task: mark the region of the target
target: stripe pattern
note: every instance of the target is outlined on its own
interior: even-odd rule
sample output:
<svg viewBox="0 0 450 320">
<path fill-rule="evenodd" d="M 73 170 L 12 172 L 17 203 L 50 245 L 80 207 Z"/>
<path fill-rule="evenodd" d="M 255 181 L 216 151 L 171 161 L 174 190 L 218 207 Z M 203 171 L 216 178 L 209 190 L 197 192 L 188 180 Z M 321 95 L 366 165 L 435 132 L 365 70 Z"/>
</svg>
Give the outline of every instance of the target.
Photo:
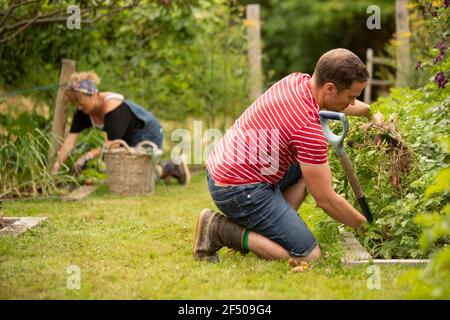
<svg viewBox="0 0 450 320">
<path fill-rule="evenodd" d="M 327 141 L 322 131 L 318 117 L 319 106 L 311 91 L 311 77 L 307 74 L 293 73 L 278 81 L 259 97 L 235 122 L 213 149 L 207 161 L 207 168 L 214 180 L 220 183 L 235 185 L 262 182 L 274 184 L 280 181 L 289 165 L 297 162 L 314 165 L 321 165 L 327 163 Z"/>
</svg>

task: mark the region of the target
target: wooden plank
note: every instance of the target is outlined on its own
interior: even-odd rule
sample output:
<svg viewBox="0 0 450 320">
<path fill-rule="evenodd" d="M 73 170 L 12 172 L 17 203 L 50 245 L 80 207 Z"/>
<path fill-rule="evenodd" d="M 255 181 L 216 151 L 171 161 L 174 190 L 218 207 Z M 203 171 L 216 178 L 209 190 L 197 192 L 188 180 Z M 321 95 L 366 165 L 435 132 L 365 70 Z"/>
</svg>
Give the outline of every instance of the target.
<svg viewBox="0 0 450 320">
<path fill-rule="evenodd" d="M 369 78 L 368 83 L 364 91 L 364 102 L 370 105 L 371 101 L 372 90 L 372 86 L 389 86 L 394 84 L 392 80 L 373 79 L 373 73 L 374 65 L 382 65 L 391 66 L 395 67 L 395 63 L 391 59 L 382 57 L 377 57 L 373 55 L 373 50 L 369 47 L 366 52 L 366 64 L 367 70 L 369 74 Z"/>
<path fill-rule="evenodd" d="M 65 94 L 66 88 L 65 86 L 60 86 L 58 90 L 57 95 L 53 120 L 52 127 L 52 148 L 50 148 L 48 156 L 49 160 L 53 160 L 61 144 L 64 139 L 65 133 L 65 128 L 67 120 L 67 117 L 69 102 Z M 60 75 L 59 84 L 67 83 L 72 75 L 75 71 L 75 61 L 66 59 L 62 59 L 62 66 Z"/>
<path fill-rule="evenodd" d="M 373 79 L 372 79 L 370 83 L 371 83 L 372 86 L 384 86 L 393 85 L 393 81 L 389 80 Z"/>
<path fill-rule="evenodd" d="M 428 259 L 372 259 L 374 260 L 370 260 L 348 261 L 347 264 L 350 265 L 356 265 L 373 264 L 382 265 L 380 264 L 387 265 L 395 265 L 399 264 L 406 265 L 421 265 L 429 263 L 431 261 Z"/>
<path fill-rule="evenodd" d="M 380 57 L 375 57 L 374 55 L 373 60 L 373 62 L 374 64 L 390 66 L 395 67 L 395 62 L 392 60 L 388 58 Z"/>
<path fill-rule="evenodd" d="M 263 82 L 262 79 L 262 68 L 261 51 L 260 28 L 260 8 L 259 4 L 251 4 L 246 6 L 246 21 L 247 31 L 248 49 L 249 71 L 250 95 L 250 99 L 253 101 L 261 95 Z"/>
<path fill-rule="evenodd" d="M 62 200 L 67 201 L 78 201 L 88 196 L 97 190 L 98 186 L 94 185 L 96 186 L 82 186 L 78 188 L 73 191 L 68 195 L 62 198 Z"/>
</svg>

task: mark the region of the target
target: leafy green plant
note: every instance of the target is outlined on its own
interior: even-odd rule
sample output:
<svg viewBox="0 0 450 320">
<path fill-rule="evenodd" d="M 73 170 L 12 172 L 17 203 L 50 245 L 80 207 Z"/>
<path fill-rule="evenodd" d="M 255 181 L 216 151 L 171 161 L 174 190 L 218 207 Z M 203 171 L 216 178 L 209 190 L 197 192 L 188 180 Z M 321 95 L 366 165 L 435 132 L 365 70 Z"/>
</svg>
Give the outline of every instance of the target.
<svg viewBox="0 0 450 320">
<path fill-rule="evenodd" d="M 428 83 L 430 79 L 434 80 L 439 87 L 444 87 L 450 77 L 450 60 L 445 56 L 448 56 L 447 51 L 449 47 L 450 31 L 450 6 L 447 1 L 414 0 L 413 4 L 414 8 L 413 12 L 412 29 L 413 27 L 412 44 L 413 54 L 416 60 L 416 70 L 415 77 L 418 84 L 422 86 Z"/>
<path fill-rule="evenodd" d="M 448 136 L 450 104 L 450 89 L 444 80 L 436 80 L 435 75 L 439 72 L 448 73 L 450 69 L 450 60 L 446 52 L 423 47 L 425 53 L 422 57 L 428 59 L 416 71 L 427 78 L 417 89 L 403 88 L 393 88 L 388 97 L 381 97 L 371 106 L 373 112 L 380 111 L 386 119 L 378 123 L 366 123 L 360 119 L 351 119 L 351 130 L 348 135 L 348 145 L 346 149 L 353 163 L 375 217 L 376 222 L 360 240 L 371 252 L 374 257 L 389 258 L 413 258 L 426 257 L 428 253 L 421 249 L 419 239 L 424 225 L 415 223 L 417 215 L 424 212 L 441 212 L 450 199 L 448 192 L 434 194 L 427 197 L 422 197 L 440 169 L 448 163 L 449 157 L 439 146 L 439 139 L 444 136 Z M 423 19 L 422 25 L 418 30 L 429 33 L 438 30 L 437 39 L 448 39 L 448 9 L 441 6 L 434 16 Z M 352 192 L 336 158 L 330 155 L 330 162 L 334 171 L 334 187 L 349 199 L 354 199 Z M 444 238 L 434 244 L 440 248 L 450 243 L 450 239 Z M 414 42 L 416 47 L 427 46 L 429 42 Z M 355 201 L 354 206 L 359 207 Z"/>
<path fill-rule="evenodd" d="M 74 182 L 73 178 L 64 174 L 56 176 L 52 176 L 48 168 L 47 155 L 49 149 L 52 145 L 48 135 L 39 129 L 35 129 L 18 136 L 12 140 L 4 136 L 0 136 L 0 197 L 23 196 L 31 196 L 46 195 L 59 191 L 59 185 L 63 183 Z"/>
<path fill-rule="evenodd" d="M 381 111 L 386 115 L 391 115 L 391 119 L 379 125 L 365 122 L 359 119 L 351 119 L 351 130 L 348 135 L 346 150 L 354 164 L 357 176 L 360 180 L 376 220 L 375 224 L 361 240 L 370 250 L 373 256 L 388 258 L 415 258 L 425 256 L 419 247 L 419 238 L 422 228 L 413 221 L 421 211 L 431 212 L 443 207 L 449 199 L 448 193 L 437 195 L 424 199 L 420 196 L 432 182 L 437 172 L 448 160 L 448 156 L 442 151 L 436 138 L 447 135 L 449 124 L 448 114 L 450 107 L 449 88 L 442 90 L 431 83 L 423 88 L 415 90 L 404 88 L 393 89 L 389 97 L 381 98 L 371 108 Z M 334 155 L 329 156 L 334 175 L 334 188 L 349 199 L 354 199 L 352 191 L 342 171 L 341 166 Z M 359 208 L 358 204 L 354 201 L 354 207 Z"/>
<path fill-rule="evenodd" d="M 400 283 L 408 283 L 413 285 L 410 295 L 415 298 L 450 299 L 450 280 L 447 278 L 450 273 L 450 207 L 448 201 L 442 206 L 437 208 L 431 212 L 423 212 L 417 215 L 415 220 L 424 230 L 419 241 L 421 250 L 425 253 L 431 252 L 432 259 L 425 269 L 421 271 L 413 271 L 406 273 L 400 277 Z M 425 201 L 437 196 L 442 197 L 448 196 L 450 184 L 450 169 L 447 165 L 437 173 L 432 184 L 427 188 L 423 197 Z M 450 138 L 447 137 L 443 140 L 447 155 L 450 150 Z"/>
</svg>

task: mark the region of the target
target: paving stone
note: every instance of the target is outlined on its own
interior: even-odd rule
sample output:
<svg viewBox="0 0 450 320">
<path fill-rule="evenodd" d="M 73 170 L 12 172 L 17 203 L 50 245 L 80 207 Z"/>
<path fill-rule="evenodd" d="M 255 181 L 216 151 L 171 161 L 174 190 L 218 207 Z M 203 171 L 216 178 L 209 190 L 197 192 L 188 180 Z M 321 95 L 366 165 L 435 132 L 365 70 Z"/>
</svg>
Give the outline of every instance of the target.
<svg viewBox="0 0 450 320">
<path fill-rule="evenodd" d="M 41 222 L 47 219 L 47 217 L 4 217 L 4 222 L 7 226 L 0 230 L 0 237 L 5 236 L 17 236 L 39 224 Z"/>
</svg>

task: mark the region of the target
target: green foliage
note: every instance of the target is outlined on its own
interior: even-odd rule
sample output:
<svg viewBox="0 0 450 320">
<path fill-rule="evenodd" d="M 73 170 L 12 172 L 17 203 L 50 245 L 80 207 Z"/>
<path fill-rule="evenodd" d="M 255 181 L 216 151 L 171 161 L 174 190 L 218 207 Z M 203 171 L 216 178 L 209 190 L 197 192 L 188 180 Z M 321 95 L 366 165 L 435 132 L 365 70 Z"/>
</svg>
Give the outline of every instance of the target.
<svg viewBox="0 0 450 320">
<path fill-rule="evenodd" d="M 17 117 L 12 116 L 8 113 L 4 113 L 0 114 L 0 127 L 7 129 L 5 133 L 5 138 L 8 140 L 14 139 L 15 137 L 20 136 L 28 132 L 32 132 L 34 129 L 38 129 L 42 130 L 46 129 L 48 123 L 47 119 L 34 110 L 31 112 L 24 112 L 20 113 Z"/>
<path fill-rule="evenodd" d="M 416 0 L 413 2 L 414 8 L 412 18 L 412 29 L 413 33 L 411 38 L 413 55 L 416 61 L 416 67 L 417 71 L 414 77 L 418 86 L 422 86 L 428 83 L 430 79 L 434 79 L 438 73 L 443 72 L 446 78 L 450 79 L 450 60 L 446 58 L 450 38 L 450 5 L 446 9 L 442 1 L 436 1 Z"/>
<path fill-rule="evenodd" d="M 240 18 L 240 7 L 233 2 L 223 0 L 205 1 L 170 1 L 167 6 L 158 1 L 144 0 L 136 7 L 90 25 L 81 24 L 81 29 L 68 30 L 65 22 L 49 25 L 40 25 L 28 30 L 0 48 L 0 84 L 7 85 L 9 90 L 54 83 L 59 76 L 61 58 L 75 59 L 77 70 L 95 70 L 103 80 L 99 90 L 119 92 L 150 110 L 160 117 L 171 120 L 184 120 L 187 116 L 206 117 L 213 123 L 215 115 L 225 114 L 236 116 L 246 104 L 245 100 L 247 96 L 246 81 L 247 76 L 246 51 L 244 27 Z M 55 98 L 55 91 L 47 91 L 34 94 L 52 105 Z M 63 1 L 54 6 L 64 8 L 69 2 Z"/>
<path fill-rule="evenodd" d="M 219 0 L 209 1 L 171 1 L 167 4 L 159 1 L 142 0 L 139 6 L 111 17 L 99 20 L 94 24 L 82 24 L 81 29 L 69 30 L 65 22 L 50 24 L 39 24 L 27 30 L 14 39 L 0 46 L 0 87 L 4 87 L 8 93 L 31 87 L 53 84 L 59 77 L 61 59 L 74 59 L 77 71 L 94 70 L 103 78 L 99 90 L 119 92 L 155 113 L 158 117 L 171 120 L 184 121 L 188 117 L 200 117 L 207 120 L 207 126 L 216 126 L 216 116 L 226 120 L 221 125 L 226 126 L 227 117 L 234 119 L 247 104 L 247 70 L 245 30 L 241 20 L 242 8 L 232 1 Z M 10 143 L 16 136 L 27 137 L 38 127 L 47 138 L 50 128 L 48 120 L 33 111 L 13 118 L 7 113 L 0 115 L 0 125 L 6 129 L 5 143 Z M 102 145 L 102 138 L 96 129 L 81 135 L 76 150 L 61 171 L 63 176 L 68 175 L 74 159 L 91 148 Z M 32 97 L 36 100 L 42 100 L 53 107 L 57 89 L 51 86 L 51 90 L 33 90 Z M 71 1 L 44 2 L 41 9 L 43 15 L 58 9 L 65 10 Z M 36 10 L 31 6 L 24 6 L 16 13 L 26 15 L 28 10 Z M 101 166 L 99 161 L 91 161 L 88 166 L 93 169 Z M 78 179 L 82 182 L 89 180 L 87 172 Z M 25 174 L 22 179 L 30 179 Z M 13 178 L 9 175 L 3 179 Z M 8 159 L 9 155 L 1 154 Z M 44 155 L 48 154 L 41 148 Z"/>
<path fill-rule="evenodd" d="M 29 132 L 24 132 L 13 139 L 4 136 L 0 136 L 0 198 L 4 196 L 30 196 L 47 195 L 53 192 L 59 192 L 58 186 L 62 183 L 73 182 L 71 177 L 63 174 L 53 177 L 48 169 L 47 157 L 48 151 L 51 146 L 51 142 L 48 135 L 39 129 L 35 129 Z"/>
<path fill-rule="evenodd" d="M 361 240 L 371 251 L 373 255 L 385 258 L 415 258 L 423 256 L 418 241 L 422 228 L 413 221 L 419 212 L 431 212 L 442 209 L 444 205 L 449 199 L 448 191 L 434 194 L 426 198 L 420 196 L 432 182 L 438 170 L 448 162 L 448 157 L 442 151 L 436 138 L 448 135 L 450 105 L 449 88 L 442 90 L 431 84 L 416 90 L 396 88 L 389 97 L 381 98 L 372 107 L 386 115 L 393 114 L 397 122 L 388 121 L 386 126 L 393 126 L 394 131 L 380 130 L 385 127 L 364 124 L 362 120 L 351 119 L 351 130 L 347 136 L 348 145 L 346 150 L 353 162 L 357 174 L 375 217 L 376 223 Z M 348 199 L 354 199 L 353 193 L 335 156 L 330 154 L 330 161 L 334 174 L 334 188 Z M 359 207 L 355 201 L 354 207 Z M 446 244 L 447 240 L 439 245 Z"/>
<path fill-rule="evenodd" d="M 413 289 L 410 294 L 414 298 L 450 299 L 450 280 L 447 278 L 450 273 L 450 206 L 448 202 L 445 206 L 432 212 L 423 212 L 416 216 L 415 220 L 424 230 L 420 238 L 420 247 L 423 252 L 427 252 L 432 251 L 432 259 L 426 269 L 421 272 L 411 272 L 407 273 L 401 277 L 401 281 L 405 283 L 413 283 Z M 450 185 L 449 172 L 449 167 L 440 169 L 433 183 L 425 190 L 424 199 L 429 199 L 438 196 L 448 195 Z M 450 139 L 449 137 L 445 138 L 447 154 L 449 151 Z M 440 243 L 442 247 L 440 250 L 436 250 L 436 244 Z"/>
</svg>

